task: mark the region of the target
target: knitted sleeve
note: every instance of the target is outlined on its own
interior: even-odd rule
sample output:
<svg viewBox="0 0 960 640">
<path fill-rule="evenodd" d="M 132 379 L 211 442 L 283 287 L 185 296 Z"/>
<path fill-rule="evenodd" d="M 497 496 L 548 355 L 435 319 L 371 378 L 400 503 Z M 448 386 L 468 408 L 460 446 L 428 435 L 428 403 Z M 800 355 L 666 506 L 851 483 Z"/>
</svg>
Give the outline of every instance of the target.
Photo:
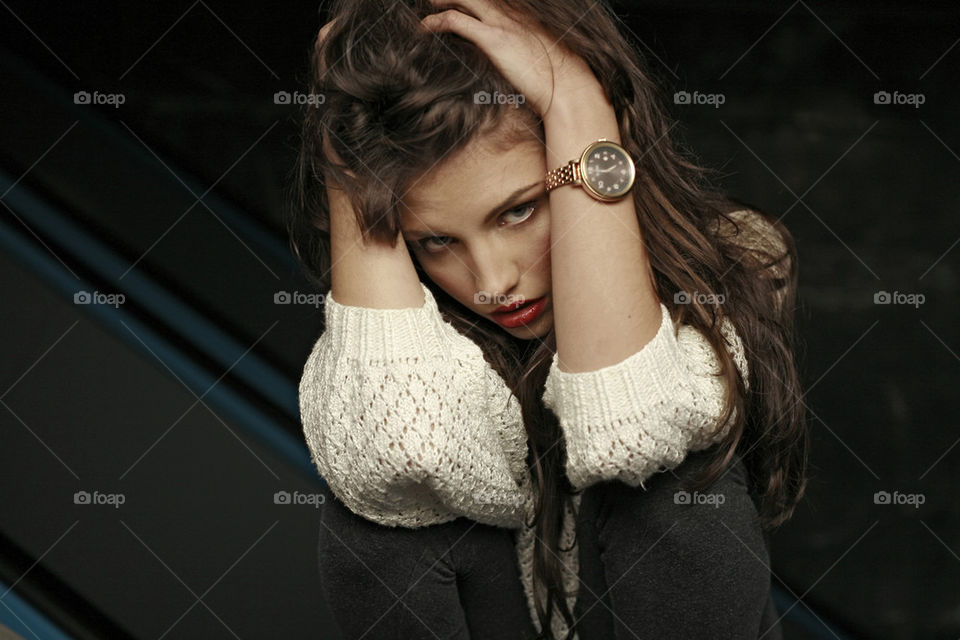
<svg viewBox="0 0 960 640">
<path fill-rule="evenodd" d="M 496 526 L 520 527 L 531 496 L 530 482 L 525 463 L 527 447 L 519 404 L 501 377 L 486 363 L 479 346 L 443 320 L 431 292 L 421 283 L 426 301 L 421 308 L 379 309 L 340 305 L 328 294 L 325 304 L 326 329 L 308 356 L 299 388 L 302 424 L 312 459 L 333 493 L 352 511 L 372 521 L 391 526 L 417 527 L 448 521 L 460 516 Z"/>
<path fill-rule="evenodd" d="M 666 306 L 660 303 L 661 324 L 655 337 L 639 351 L 619 363 L 589 372 L 565 372 L 560 369 L 558 355 L 554 354 L 542 400 L 557 416 L 565 437 L 567 449 L 567 476 L 576 490 L 598 482 L 618 479 L 632 486 L 640 485 L 653 474 L 679 465 L 690 451 L 703 450 L 729 433 L 730 421 L 711 437 L 710 433 L 717 427 L 723 406 L 726 385 L 719 376 L 719 360 L 705 336 L 690 325 L 681 325 L 677 330 Z M 730 320 L 725 317 L 720 328 L 735 363 L 746 381 L 749 373 L 742 343 Z"/>
</svg>

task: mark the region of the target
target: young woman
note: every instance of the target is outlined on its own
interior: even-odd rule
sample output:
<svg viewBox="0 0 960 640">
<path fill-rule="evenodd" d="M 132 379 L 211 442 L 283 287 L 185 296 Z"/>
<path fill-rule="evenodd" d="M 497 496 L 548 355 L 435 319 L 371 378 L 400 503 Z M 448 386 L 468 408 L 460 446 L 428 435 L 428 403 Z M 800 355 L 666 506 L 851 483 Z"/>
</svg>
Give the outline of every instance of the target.
<svg viewBox="0 0 960 640">
<path fill-rule="evenodd" d="M 791 235 L 778 221 L 709 187 L 703 170 L 676 152 L 655 85 L 606 5 L 588 0 L 344 0 L 333 4 L 314 51 L 311 92 L 320 97 L 306 107 L 291 236 L 296 253 L 326 297 L 325 328 L 306 363 L 299 391 L 305 435 L 315 463 L 335 497 L 324 506 L 319 549 L 323 587 L 346 638 L 779 638 L 778 616 L 771 603 L 767 530 L 787 521 L 804 490 L 808 439 L 793 351 L 792 318 L 797 281 L 796 252 Z"/>
</svg>

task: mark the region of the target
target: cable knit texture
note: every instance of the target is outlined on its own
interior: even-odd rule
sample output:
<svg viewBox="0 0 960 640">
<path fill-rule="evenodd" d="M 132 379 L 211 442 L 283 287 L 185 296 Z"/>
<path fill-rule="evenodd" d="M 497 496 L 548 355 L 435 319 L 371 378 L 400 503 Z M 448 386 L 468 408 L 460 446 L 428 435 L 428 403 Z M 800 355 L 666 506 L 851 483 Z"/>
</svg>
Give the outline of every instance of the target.
<svg viewBox="0 0 960 640">
<path fill-rule="evenodd" d="M 661 324 L 654 338 L 635 354 L 616 364 L 588 372 L 569 373 L 560 370 L 558 354 L 554 354 L 542 401 L 558 416 L 567 445 L 567 476 L 576 490 L 601 481 L 619 479 L 633 486 L 640 485 L 655 472 L 674 467 L 682 462 L 688 452 L 705 449 L 726 435 L 730 422 L 712 438 L 708 432 L 716 425 L 722 409 L 725 387 L 719 376 L 719 362 L 706 337 L 690 326 L 676 327 L 666 306 L 660 302 Z M 748 372 L 742 344 L 729 319 L 725 317 L 721 325 L 721 332 L 727 340 L 731 354 L 746 379 Z"/>
<path fill-rule="evenodd" d="M 340 305 L 328 294 L 325 304 L 326 329 L 309 355 L 299 388 L 302 423 L 313 461 L 333 492 L 354 512 L 373 521 L 392 526 L 416 527 L 448 521 L 462 515 L 482 523 L 519 528 L 533 498 L 526 463 L 526 439 L 519 404 L 501 377 L 485 361 L 479 346 L 443 321 L 430 291 L 421 284 L 426 299 L 422 308 L 376 309 Z"/>
<path fill-rule="evenodd" d="M 534 627 L 540 630 L 536 610 L 532 578 L 534 533 L 529 523 L 535 504 L 530 473 L 526 467 L 527 443 L 519 403 L 499 374 L 485 361 L 479 346 L 443 320 L 430 289 L 423 285 L 424 305 L 400 310 L 341 306 L 328 291 L 324 308 L 326 328 L 309 355 L 299 387 L 303 429 L 313 461 L 335 495 L 356 514 L 383 525 L 414 528 L 444 522 L 463 516 L 483 523 L 515 529 L 517 560 Z M 706 338 L 691 326 L 675 324 L 666 306 L 660 303 L 661 325 L 652 340 L 636 353 L 616 364 L 589 372 L 562 372 L 555 354 L 546 382 L 543 401 L 558 417 L 568 448 L 567 476 L 577 489 L 612 478 L 640 487 L 653 473 L 678 466 L 690 451 L 703 450 L 727 435 L 729 423 L 711 435 L 718 423 L 725 392 L 717 357 Z M 744 211 L 735 214 L 752 228 L 751 243 L 765 242 L 764 249 L 782 252 L 783 244 L 770 226 Z M 720 327 L 730 353 L 745 380 L 750 379 L 743 347 L 730 320 L 725 317 Z M 562 552 L 572 611 L 578 586 L 578 549 Z M 561 544 L 569 546 L 575 534 L 575 512 L 567 510 Z M 553 633 L 562 638 L 568 629 L 558 616 L 554 616 Z"/>
</svg>

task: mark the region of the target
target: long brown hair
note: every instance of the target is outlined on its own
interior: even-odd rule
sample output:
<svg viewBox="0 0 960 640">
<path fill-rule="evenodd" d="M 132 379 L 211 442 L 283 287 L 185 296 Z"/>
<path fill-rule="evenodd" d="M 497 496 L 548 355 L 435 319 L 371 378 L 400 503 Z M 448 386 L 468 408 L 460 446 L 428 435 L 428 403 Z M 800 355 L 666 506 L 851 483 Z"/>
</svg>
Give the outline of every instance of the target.
<svg viewBox="0 0 960 640">
<path fill-rule="evenodd" d="M 728 390 L 720 427 L 737 411 L 729 433 L 716 448 L 715 458 L 691 489 L 707 487 L 725 471 L 736 453 L 749 469 L 749 489 L 767 530 L 789 519 L 805 488 L 809 441 L 794 351 L 793 316 L 797 284 L 796 250 L 792 236 L 780 222 L 757 210 L 753 231 L 775 233 L 778 242 L 765 246 L 745 243 L 744 220 L 728 214 L 751 207 L 724 196 L 708 182 L 709 171 L 688 160 L 676 148 L 657 85 L 639 54 L 619 30 L 609 5 L 588 0 L 507 0 L 502 4 L 540 22 L 548 33 L 586 61 L 604 87 L 618 117 L 622 143 L 636 161 L 638 182 L 632 192 L 659 296 L 676 320 L 703 332 L 719 355 Z M 527 107 L 475 101 L 476 92 L 516 93 L 477 46 L 453 34 L 427 34 L 418 28 L 419 19 L 436 10 L 428 0 L 335 0 L 326 14 L 337 21 L 321 45 L 314 46 L 309 91 L 324 98 L 305 105 L 299 158 L 293 182 L 289 228 L 292 247 L 312 281 L 324 292 L 330 287 L 329 213 L 325 196 L 325 175 L 335 176 L 351 200 L 366 236 L 393 244 L 398 239 L 401 198 L 412 183 L 448 156 L 498 126 L 509 112 L 523 116 L 527 133 L 538 132 L 542 142 L 542 121 Z M 432 292 L 445 319 L 478 344 L 519 400 L 529 443 L 528 460 L 538 495 L 534 579 L 547 594 L 546 606 L 535 602 L 544 638 L 551 638 L 549 618 L 558 613 L 574 628 L 563 590 L 563 569 L 558 554 L 564 509 L 574 494 L 564 472 L 566 452 L 557 417 L 540 402 L 556 342 L 552 329 L 543 340 L 521 341 L 468 310 L 436 286 L 413 258 L 421 280 Z M 747 350 L 750 394 L 718 331 L 724 313 L 730 317 Z M 700 295 L 683 304 L 675 302 L 677 292 L 724 295 L 723 305 L 702 304 Z M 325 136 L 345 166 L 332 165 L 323 152 Z"/>
</svg>

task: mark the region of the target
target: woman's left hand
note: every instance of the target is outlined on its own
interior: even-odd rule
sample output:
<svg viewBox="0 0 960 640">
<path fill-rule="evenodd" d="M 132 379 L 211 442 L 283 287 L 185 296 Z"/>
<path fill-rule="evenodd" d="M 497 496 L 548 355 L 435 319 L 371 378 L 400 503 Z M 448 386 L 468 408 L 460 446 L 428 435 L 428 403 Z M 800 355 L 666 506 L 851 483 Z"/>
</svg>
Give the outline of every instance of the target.
<svg viewBox="0 0 960 640">
<path fill-rule="evenodd" d="M 512 16 L 489 0 L 430 0 L 442 11 L 425 17 L 422 22 L 428 30 L 453 32 L 476 44 L 487 56 L 504 77 L 523 97 L 526 104 L 544 119 L 553 104 L 564 95 L 572 95 L 585 89 L 601 88 L 598 80 L 584 60 L 550 37 L 536 21 Z"/>
</svg>

